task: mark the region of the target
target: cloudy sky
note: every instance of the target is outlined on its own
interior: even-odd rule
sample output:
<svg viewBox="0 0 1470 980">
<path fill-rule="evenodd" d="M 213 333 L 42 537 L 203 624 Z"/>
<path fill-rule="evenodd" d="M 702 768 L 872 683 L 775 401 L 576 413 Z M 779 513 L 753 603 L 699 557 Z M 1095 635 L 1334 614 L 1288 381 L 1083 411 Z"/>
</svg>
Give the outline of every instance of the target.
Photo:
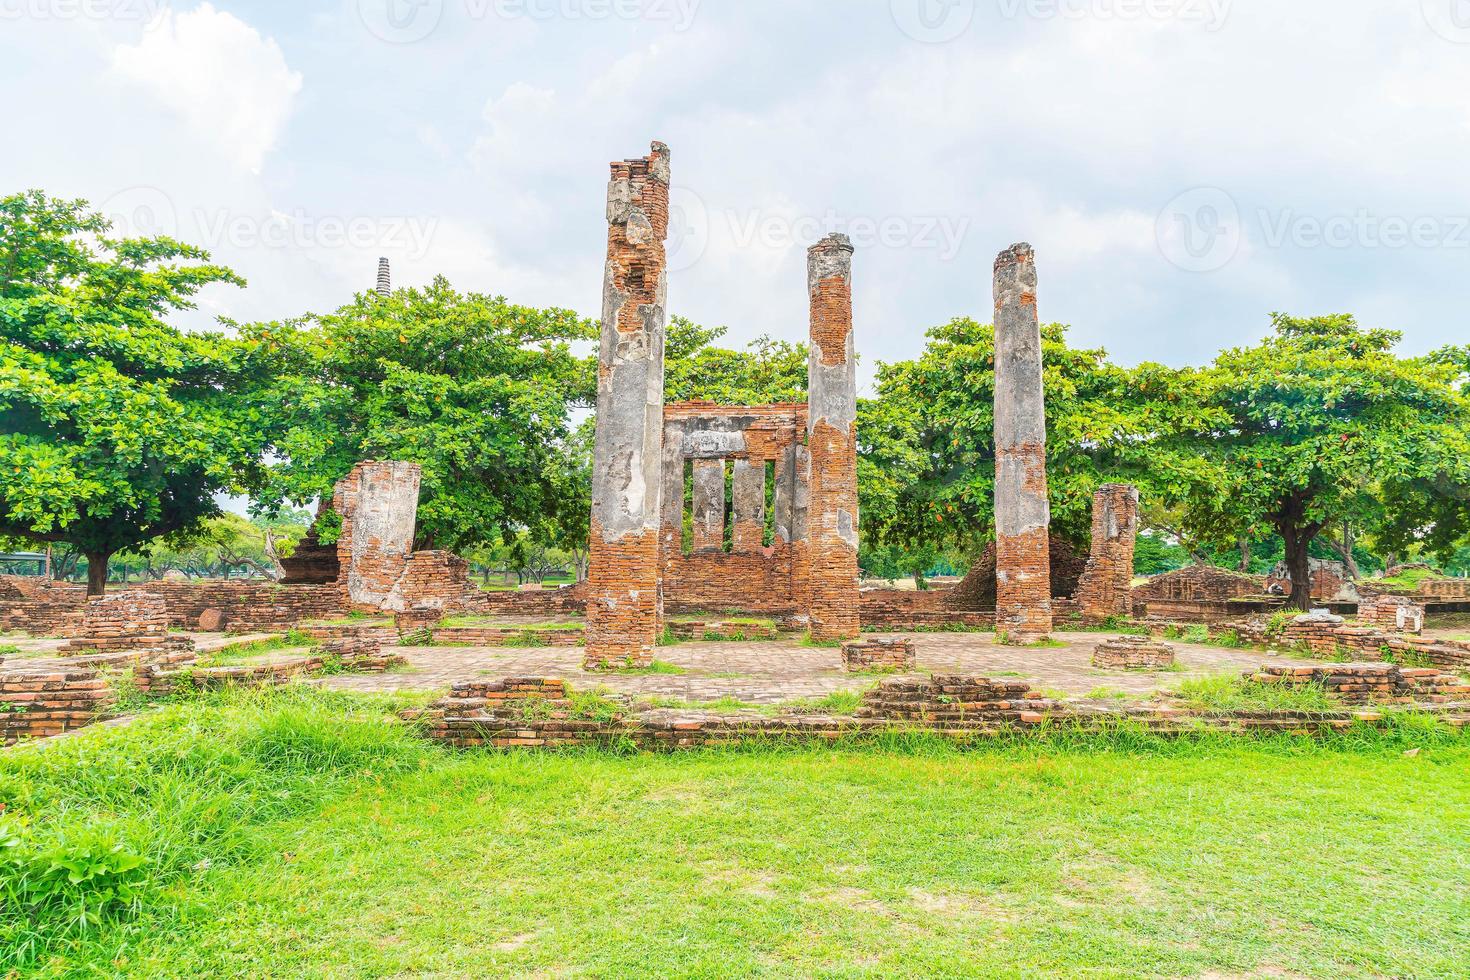
<svg viewBox="0 0 1470 980">
<path fill-rule="evenodd" d="M 670 309 L 704 323 L 727 325 L 737 342 L 763 334 L 798 340 L 806 334 L 803 249 L 831 229 L 856 239 L 856 324 L 866 367 L 918 353 L 926 327 L 964 313 L 988 320 L 991 260 L 1012 241 L 1037 247 L 1043 318 L 1072 324 L 1075 343 L 1106 346 L 1118 361 L 1205 362 L 1218 348 L 1259 338 L 1271 312 L 1355 312 L 1365 324 L 1402 329 L 1408 351 L 1466 341 L 1470 282 L 1470 0 L 649 0 L 0 0 L 0 81 L 8 95 L 0 188 L 86 197 L 135 231 L 163 230 L 204 245 L 250 280 L 249 289 L 214 288 L 199 315 L 268 320 L 333 307 L 372 282 L 378 255 L 391 257 L 398 285 L 444 273 L 459 287 L 597 315 L 605 232 L 603 209 L 608 160 L 642 155 L 653 138 L 672 146 L 675 208 Z"/>
</svg>

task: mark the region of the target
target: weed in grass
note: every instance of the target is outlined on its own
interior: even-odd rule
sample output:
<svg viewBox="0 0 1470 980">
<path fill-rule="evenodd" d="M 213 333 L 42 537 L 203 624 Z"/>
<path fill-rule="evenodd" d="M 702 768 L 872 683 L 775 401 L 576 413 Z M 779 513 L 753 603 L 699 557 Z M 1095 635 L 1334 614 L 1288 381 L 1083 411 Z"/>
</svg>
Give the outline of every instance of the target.
<svg viewBox="0 0 1470 980">
<path fill-rule="evenodd" d="M 1233 712 L 1294 711 L 1318 713 L 1341 710 L 1343 704 L 1318 684 L 1292 685 L 1254 682 L 1233 674 L 1223 674 L 1183 681 L 1174 696 L 1190 709 L 1211 712 Z"/>
<path fill-rule="evenodd" d="M 640 666 L 628 665 L 616 668 L 611 672 L 623 675 L 680 675 L 688 673 L 687 669 L 668 662 L 655 659 L 647 666 Z"/>
<path fill-rule="evenodd" d="M 1193 644 L 1208 644 L 1210 641 L 1210 631 L 1208 626 L 1204 625 L 1195 625 L 1187 628 L 1182 635 L 1182 641 Z"/>
<path fill-rule="evenodd" d="M 802 714 L 853 715 L 862 704 L 863 691 L 846 689 L 833 692 L 818 698 L 789 700 L 776 706 L 778 713 Z"/>
<path fill-rule="evenodd" d="M 809 632 L 804 634 L 800 642 L 800 646 L 812 648 L 839 648 L 843 645 L 841 640 L 817 640 Z"/>
<path fill-rule="evenodd" d="M 22 651 L 20 647 L 13 644 L 0 644 L 0 658 L 13 657 L 18 657 L 22 655 Z"/>
<path fill-rule="evenodd" d="M 656 641 L 656 645 L 662 647 L 666 647 L 678 645 L 681 641 L 675 632 L 672 626 L 666 623 L 663 628 Z"/>
</svg>

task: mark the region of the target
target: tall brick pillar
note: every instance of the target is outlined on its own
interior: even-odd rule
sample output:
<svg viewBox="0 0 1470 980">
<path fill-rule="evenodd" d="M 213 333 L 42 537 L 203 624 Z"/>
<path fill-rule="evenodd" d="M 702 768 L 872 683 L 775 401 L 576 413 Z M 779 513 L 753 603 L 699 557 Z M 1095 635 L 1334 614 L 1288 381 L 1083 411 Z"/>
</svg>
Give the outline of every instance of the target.
<svg viewBox="0 0 1470 980">
<path fill-rule="evenodd" d="M 609 229 L 600 348 L 592 497 L 585 663 L 590 669 L 606 665 L 647 665 L 652 662 L 662 614 L 659 549 L 663 421 L 662 417 L 666 318 L 665 242 L 668 220 L 670 155 L 667 147 L 655 141 L 647 158 L 612 163 L 607 206 Z"/>
<path fill-rule="evenodd" d="M 1133 608 L 1132 599 L 1133 564 L 1138 522 L 1139 492 L 1133 485 L 1113 483 L 1104 485 L 1095 492 L 1093 504 L 1090 557 L 1077 589 L 1076 597 L 1084 620 L 1094 621 L 1115 617 L 1131 617 Z"/>
<path fill-rule="evenodd" d="M 855 638 L 860 634 L 858 567 L 858 507 L 856 473 L 856 384 L 851 295 L 851 262 L 854 249 L 846 235 L 831 235 L 809 249 L 808 272 L 811 314 L 809 371 L 810 543 L 810 629 L 813 640 L 831 641 Z"/>
<path fill-rule="evenodd" d="M 1001 253 L 994 263 L 995 394 L 994 433 L 996 456 L 995 504 L 997 574 L 996 629 L 1011 644 L 1028 644 L 1047 638 L 1052 628 L 1049 555 L 1049 511 L 1045 455 L 1045 422 L 1041 343 L 1036 293 L 1037 278 L 1032 247 L 1022 242 Z"/>
</svg>

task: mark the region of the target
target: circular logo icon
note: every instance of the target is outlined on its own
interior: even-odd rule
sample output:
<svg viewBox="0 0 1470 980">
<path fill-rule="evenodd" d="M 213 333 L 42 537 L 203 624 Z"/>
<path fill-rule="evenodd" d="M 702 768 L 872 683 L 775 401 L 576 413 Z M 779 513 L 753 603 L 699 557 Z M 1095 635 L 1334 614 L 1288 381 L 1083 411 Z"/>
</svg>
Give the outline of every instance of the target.
<svg viewBox="0 0 1470 980">
<path fill-rule="evenodd" d="M 975 0 L 890 0 L 891 15 L 895 23 L 904 34 L 917 41 L 934 44 L 943 43 L 956 39 L 968 29 L 975 15 Z"/>
<path fill-rule="evenodd" d="M 1459 44 L 1470 44 L 1470 0 L 1421 0 L 1421 10 L 1426 21 L 1432 30 L 1446 40 Z"/>
<path fill-rule="evenodd" d="M 666 269 L 670 272 L 683 271 L 695 265 L 702 257 L 708 246 L 710 234 L 710 226 L 707 208 L 697 193 L 686 188 L 675 186 L 670 188 L 668 235 L 666 246 Z"/>
<path fill-rule="evenodd" d="M 118 239 L 129 238 L 147 238 L 161 236 L 178 237 L 179 229 L 177 210 L 168 195 L 156 187 L 140 185 L 122 190 L 112 195 L 96 209 L 113 223 L 106 237 Z"/>
<path fill-rule="evenodd" d="M 417 42 L 429 36 L 437 27 L 443 15 L 443 0 L 357 0 L 358 13 L 363 24 L 373 35 L 388 43 L 401 44 Z"/>
<path fill-rule="evenodd" d="M 1160 211 L 1155 224 L 1156 238 L 1160 252 L 1169 262 L 1182 269 L 1193 272 L 1210 272 L 1222 268 L 1234 258 L 1241 244 L 1242 230 L 1238 207 L 1232 197 L 1222 189 L 1214 187 L 1197 187 L 1176 196 Z"/>
</svg>

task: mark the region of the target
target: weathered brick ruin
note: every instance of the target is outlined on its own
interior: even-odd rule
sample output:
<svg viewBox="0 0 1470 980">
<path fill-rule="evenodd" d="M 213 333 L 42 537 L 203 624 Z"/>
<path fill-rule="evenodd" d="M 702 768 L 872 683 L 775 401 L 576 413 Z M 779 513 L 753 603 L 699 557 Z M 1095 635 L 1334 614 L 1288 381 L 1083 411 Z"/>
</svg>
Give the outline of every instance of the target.
<svg viewBox="0 0 1470 980">
<path fill-rule="evenodd" d="M 809 404 L 726 406 L 697 402 L 662 404 L 664 328 L 664 238 L 667 215 L 668 149 L 657 143 L 648 159 L 614 163 L 607 210 L 610 225 L 601 346 L 587 610 L 587 666 L 651 663 L 665 605 L 672 609 L 733 608 L 805 623 L 819 641 L 857 637 L 861 604 L 857 569 L 856 384 L 851 305 L 851 245 L 843 235 L 830 236 L 810 249 L 807 263 L 812 323 Z M 693 534 L 684 542 L 686 508 Z"/>
<path fill-rule="evenodd" d="M 607 198 L 608 242 L 603 295 L 590 532 L 586 663 L 593 668 L 609 664 L 649 665 L 652 661 L 662 616 L 659 559 L 666 281 L 665 241 L 668 222 L 670 155 L 667 146 L 654 142 L 649 157 L 613 163 Z"/>
<path fill-rule="evenodd" d="M 1392 632 L 1420 634 L 1424 629 L 1425 607 L 1406 597 L 1395 595 L 1365 595 L 1360 603 L 1357 617 L 1360 624 Z"/>
<path fill-rule="evenodd" d="M 808 577 L 806 532 L 809 495 L 805 480 L 807 405 L 719 406 L 705 401 L 669 404 L 663 408 L 663 474 L 660 564 L 665 605 L 668 610 L 734 609 L 773 615 L 806 613 L 805 586 Z M 694 538 L 687 555 L 682 540 L 686 499 L 686 467 L 693 471 Z M 734 530 L 729 551 L 724 550 L 726 467 L 730 467 Z M 717 527 L 701 538 L 700 514 L 718 507 Z M 772 492 L 771 544 L 765 545 L 767 481 Z M 718 496 L 717 506 L 702 498 L 700 472 L 712 473 L 705 497 Z"/>
<path fill-rule="evenodd" d="M 1311 685 L 1319 686 L 1338 700 L 1348 704 L 1380 703 L 1431 704 L 1463 699 L 1470 694 L 1470 684 L 1455 675 L 1431 668 L 1406 668 L 1392 663 L 1366 662 L 1306 666 L 1290 665 L 1262 665 L 1258 670 L 1245 673 L 1246 678 L 1259 683 L 1296 687 Z"/>
<path fill-rule="evenodd" d="M 1311 597 L 1323 601 L 1338 601 L 1351 602 L 1357 600 L 1357 594 L 1343 562 L 1334 560 L 1308 558 Z M 1293 589 L 1289 565 L 1285 561 L 1277 564 L 1267 576 L 1266 590 L 1274 594 L 1289 595 Z"/>
<path fill-rule="evenodd" d="M 898 638 L 894 639 L 869 639 L 845 642 L 841 647 L 844 670 L 851 673 L 882 671 L 903 672 L 912 671 L 915 667 L 916 650 L 912 639 Z"/>
<path fill-rule="evenodd" d="M 1154 577 L 1133 590 L 1132 595 L 1136 615 L 1145 615 L 1150 619 L 1189 622 L 1204 622 L 1228 619 L 1272 606 L 1266 597 L 1264 579 L 1207 565 L 1193 565 Z"/>
<path fill-rule="evenodd" d="M 1157 642 L 1142 636 L 1121 636 L 1099 643 L 1094 649 L 1091 661 L 1093 667 L 1104 669 L 1127 669 L 1158 670 L 1173 666 L 1175 662 L 1175 652 L 1173 647 L 1167 643 Z"/>
<path fill-rule="evenodd" d="M 1023 242 L 1001 253 L 994 264 L 995 339 L 994 436 L 996 457 L 995 508 L 997 571 L 996 630 L 1010 644 L 1028 644 L 1047 638 L 1052 628 L 1049 547 L 1050 512 L 1047 491 L 1041 337 L 1037 307 L 1037 278 L 1032 248 Z"/>
<path fill-rule="evenodd" d="M 1319 611 L 1296 617 L 1285 629 L 1282 635 L 1283 642 L 1317 657 L 1341 659 L 1345 656 L 1362 656 L 1366 659 L 1379 659 L 1385 656 L 1431 665 L 1442 670 L 1470 670 L 1470 642 L 1430 638 L 1394 631 L 1386 631 L 1375 626 L 1347 624 L 1342 617 Z"/>
<path fill-rule="evenodd" d="M 1134 554 L 1137 531 L 1139 495 L 1137 488 L 1126 484 L 1105 484 L 1094 495 L 1090 556 L 1075 595 L 1084 621 L 1098 621 L 1112 617 L 1129 618 L 1133 615 L 1132 584 Z"/>
<path fill-rule="evenodd" d="M 11 744 L 22 739 L 49 737 L 89 725 L 102 718 L 115 702 L 115 697 L 107 681 L 94 669 L 69 668 L 61 669 L 12 667 L 0 672 L 0 743 Z"/>
</svg>

